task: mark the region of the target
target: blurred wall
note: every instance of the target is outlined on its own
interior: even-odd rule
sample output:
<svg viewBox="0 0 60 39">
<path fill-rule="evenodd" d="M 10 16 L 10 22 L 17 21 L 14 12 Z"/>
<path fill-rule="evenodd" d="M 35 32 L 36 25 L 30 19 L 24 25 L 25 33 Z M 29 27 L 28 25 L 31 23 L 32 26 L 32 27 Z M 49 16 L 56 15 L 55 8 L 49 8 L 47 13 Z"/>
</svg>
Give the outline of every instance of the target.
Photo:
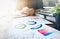
<svg viewBox="0 0 60 39">
<path fill-rule="evenodd" d="M 16 0 L 0 0 L 0 39 L 4 39 L 6 35 L 6 33 L 8 29 L 10 21 L 12 21 L 12 17 L 15 13 L 16 5 Z"/>
<path fill-rule="evenodd" d="M 45 5 L 47 7 L 52 6 L 52 8 L 55 4 L 56 3 L 60 1 L 58 0 L 43 0 L 44 7 Z"/>
</svg>

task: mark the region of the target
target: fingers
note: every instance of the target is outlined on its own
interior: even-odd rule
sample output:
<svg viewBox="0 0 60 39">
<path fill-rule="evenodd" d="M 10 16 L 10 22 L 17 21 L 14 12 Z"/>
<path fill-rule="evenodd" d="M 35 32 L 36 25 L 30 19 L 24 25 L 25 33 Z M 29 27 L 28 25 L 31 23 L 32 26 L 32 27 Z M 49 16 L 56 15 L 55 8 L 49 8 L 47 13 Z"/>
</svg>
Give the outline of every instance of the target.
<svg viewBox="0 0 60 39">
<path fill-rule="evenodd" d="M 33 8 L 29 8 L 25 10 L 20 10 L 20 13 L 23 14 L 31 16 L 34 14 L 34 9 Z"/>
</svg>

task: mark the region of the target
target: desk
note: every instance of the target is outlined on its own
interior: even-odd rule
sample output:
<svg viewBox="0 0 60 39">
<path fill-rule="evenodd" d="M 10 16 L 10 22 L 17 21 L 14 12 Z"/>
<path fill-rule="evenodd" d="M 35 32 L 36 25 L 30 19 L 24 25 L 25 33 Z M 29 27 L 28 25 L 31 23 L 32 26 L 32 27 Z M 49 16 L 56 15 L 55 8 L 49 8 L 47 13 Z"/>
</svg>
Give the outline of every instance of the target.
<svg viewBox="0 0 60 39">
<path fill-rule="evenodd" d="M 28 17 L 24 17 L 15 19 L 15 21 L 19 22 L 20 20 L 23 21 L 25 20 L 26 21 L 30 20 L 34 20 L 44 24 L 53 24 L 53 23 L 48 21 L 45 19 L 41 18 L 37 16 L 26 16 Z M 38 21 L 37 19 L 38 17 Z"/>
<path fill-rule="evenodd" d="M 60 39 L 60 32 L 57 30 L 53 28 L 46 25 L 44 24 L 48 22 L 44 21 L 45 20 L 39 17 L 35 17 L 31 16 L 33 17 L 27 17 L 14 19 L 10 25 L 10 27 L 8 29 L 7 33 L 5 33 L 6 35 L 5 34 L 6 38 L 7 39 Z M 24 25 L 21 24 L 26 24 Z M 42 21 L 43 21 L 43 22 L 42 23 Z M 37 22 L 37 23 L 36 24 L 36 22 Z M 42 25 L 41 26 L 41 24 L 42 24 Z M 24 27 L 25 26 L 27 27 Z M 40 27 L 39 28 L 39 26 L 40 26 Z M 22 29 L 22 27 L 23 27 L 23 28 Z M 37 29 L 37 27 L 38 27 L 38 28 Z"/>
</svg>

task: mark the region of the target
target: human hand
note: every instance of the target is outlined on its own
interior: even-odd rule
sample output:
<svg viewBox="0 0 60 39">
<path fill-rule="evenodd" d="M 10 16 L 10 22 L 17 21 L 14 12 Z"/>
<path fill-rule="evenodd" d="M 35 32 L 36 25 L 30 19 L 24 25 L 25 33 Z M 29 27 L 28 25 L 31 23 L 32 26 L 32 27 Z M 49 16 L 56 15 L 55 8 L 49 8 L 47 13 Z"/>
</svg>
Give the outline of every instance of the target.
<svg viewBox="0 0 60 39">
<path fill-rule="evenodd" d="M 26 7 L 21 10 L 20 11 L 21 14 L 24 14 L 29 16 L 33 16 L 34 14 L 34 10 L 35 9 Z"/>
</svg>

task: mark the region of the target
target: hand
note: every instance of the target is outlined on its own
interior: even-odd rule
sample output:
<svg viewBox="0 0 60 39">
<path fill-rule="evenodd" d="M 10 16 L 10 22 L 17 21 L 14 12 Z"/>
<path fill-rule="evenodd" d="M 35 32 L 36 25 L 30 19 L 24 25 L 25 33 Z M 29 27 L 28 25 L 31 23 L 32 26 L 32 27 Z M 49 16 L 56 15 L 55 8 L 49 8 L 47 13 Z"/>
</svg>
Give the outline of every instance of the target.
<svg viewBox="0 0 60 39">
<path fill-rule="evenodd" d="M 33 16 L 34 14 L 34 9 L 32 8 L 27 8 L 29 9 L 26 9 L 22 10 L 24 9 L 20 10 L 20 13 L 23 14 L 30 16 Z"/>
</svg>

